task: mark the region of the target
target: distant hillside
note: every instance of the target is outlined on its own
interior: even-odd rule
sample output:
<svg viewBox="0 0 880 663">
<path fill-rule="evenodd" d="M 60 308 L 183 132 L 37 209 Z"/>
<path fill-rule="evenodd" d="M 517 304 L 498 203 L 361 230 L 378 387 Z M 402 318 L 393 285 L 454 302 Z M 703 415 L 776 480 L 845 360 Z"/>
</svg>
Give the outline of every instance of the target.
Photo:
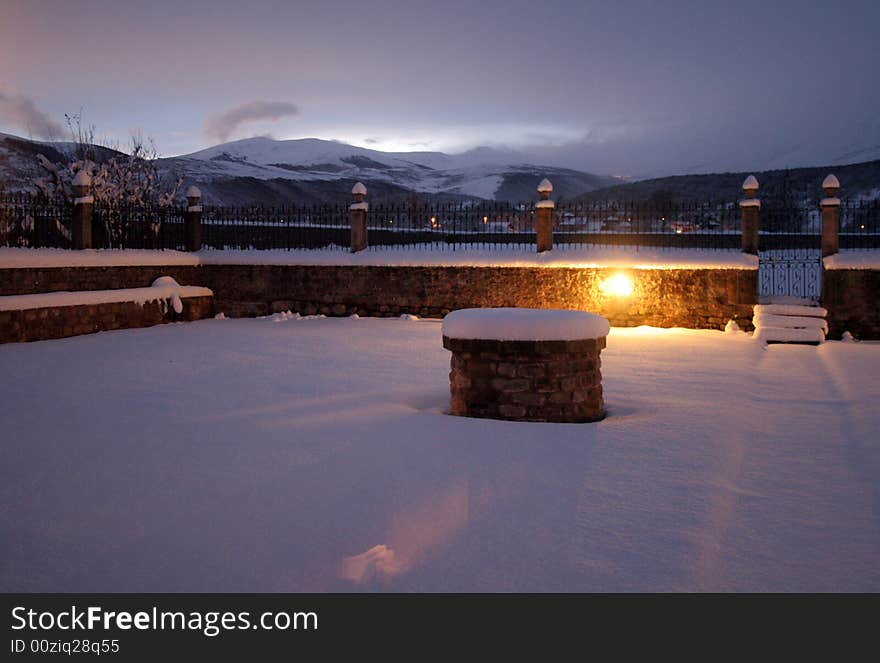
<svg viewBox="0 0 880 663">
<path fill-rule="evenodd" d="M 478 200 L 528 201 L 536 198 L 536 186 L 545 176 L 552 181 L 558 198 L 570 198 L 617 182 L 615 178 L 566 169 L 508 162 L 509 156 L 488 148 L 480 148 L 461 154 L 451 155 L 438 152 L 383 152 L 320 139 L 278 140 L 259 137 L 225 143 L 188 155 L 160 159 L 157 163 L 160 173 L 172 179 L 182 177 L 185 187 L 195 183 L 202 191 L 205 203 L 225 205 L 267 205 L 328 203 L 349 201 L 351 185 L 360 180 L 367 185 L 370 201 L 391 203 L 416 198 L 423 202 Z M 35 178 L 43 175 L 35 159 L 39 152 L 55 164 L 68 161 L 73 150 L 70 143 L 48 143 L 0 134 L 0 185 L 9 190 L 30 189 Z M 120 153 L 98 147 L 99 159 L 105 159 Z"/>
<path fill-rule="evenodd" d="M 204 180 L 194 180 L 200 189 L 205 203 L 235 206 L 260 205 L 271 206 L 298 205 L 343 204 L 351 203 L 351 189 L 358 180 L 352 179 L 298 181 L 278 178 L 270 179 L 260 179 L 249 177 L 233 177 Z M 367 181 L 370 201 L 391 204 L 413 201 L 414 197 L 421 204 L 432 202 L 458 202 L 472 199 L 472 197 L 455 194 L 419 194 L 400 186 L 381 181 Z"/>
<path fill-rule="evenodd" d="M 880 199 L 880 160 L 841 166 L 829 166 L 766 171 L 674 176 L 646 180 L 599 189 L 578 197 L 579 201 L 609 200 L 648 201 L 733 201 L 742 197 L 742 181 L 750 174 L 754 174 L 760 182 L 759 196 L 766 200 L 785 198 L 804 202 L 817 201 L 822 198 L 821 181 L 830 173 L 834 173 L 842 183 L 840 197 L 858 199 Z"/>
<path fill-rule="evenodd" d="M 734 201 L 742 197 L 741 184 L 748 172 L 665 177 L 623 184 L 616 178 L 561 168 L 504 163 L 506 156 L 487 147 L 456 155 L 434 152 L 388 153 L 325 140 L 311 139 L 279 141 L 267 138 L 252 138 L 215 146 L 189 155 L 158 160 L 160 173 L 171 178 L 183 177 L 183 192 L 191 183 L 201 188 L 205 204 L 234 205 L 272 205 L 337 203 L 349 202 L 351 186 L 359 180 L 367 185 L 370 201 L 392 203 L 417 200 L 422 203 L 474 200 L 492 200 L 518 202 L 535 200 L 537 183 L 546 176 L 554 185 L 553 199 L 561 202 L 598 200 L 665 201 Z M 760 195 L 765 200 L 780 199 L 817 202 L 822 196 L 820 183 L 829 172 L 835 173 L 842 183 L 842 198 L 880 198 L 880 160 L 848 165 L 754 172 L 761 184 Z M 0 133 L 0 190 L 18 191 L 32 189 L 34 180 L 45 174 L 37 163 L 37 153 L 58 164 L 71 160 L 75 146 L 71 143 L 46 143 Z M 105 160 L 122 153 L 96 145 L 97 159 Z"/>
<path fill-rule="evenodd" d="M 37 155 L 41 154 L 55 164 L 68 163 L 73 157 L 75 147 L 73 143 L 63 142 L 53 143 L 30 140 L 11 135 L 0 133 L 0 190 L 15 191 L 24 191 L 32 189 L 34 180 L 45 175 L 45 171 L 38 164 Z M 114 156 L 120 156 L 121 152 L 100 146 L 95 146 L 95 157 L 100 161 L 108 160 Z"/>
<path fill-rule="evenodd" d="M 336 200 L 346 184 L 361 181 L 367 185 L 370 199 L 392 201 L 408 194 L 424 200 L 446 200 L 480 199 L 515 201 L 535 199 L 537 182 L 546 177 L 551 180 L 559 197 L 573 197 L 618 181 L 613 178 L 568 169 L 508 163 L 505 156 L 486 147 L 455 155 L 433 152 L 385 152 L 319 139 L 278 140 L 258 137 L 230 142 L 187 155 L 161 160 L 160 167 L 183 176 L 186 181 L 198 184 L 213 202 L 264 203 L 289 195 L 300 195 L 307 199 Z"/>
</svg>

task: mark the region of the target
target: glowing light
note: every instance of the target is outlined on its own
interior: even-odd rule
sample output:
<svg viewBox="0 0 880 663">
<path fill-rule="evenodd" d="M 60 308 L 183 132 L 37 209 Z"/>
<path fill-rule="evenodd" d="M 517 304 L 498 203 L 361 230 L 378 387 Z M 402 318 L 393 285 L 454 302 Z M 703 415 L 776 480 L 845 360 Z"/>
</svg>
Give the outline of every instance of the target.
<svg viewBox="0 0 880 663">
<path fill-rule="evenodd" d="M 608 296 L 625 297 L 629 296 L 633 293 L 634 287 L 630 278 L 624 274 L 617 274 L 604 280 L 599 286 L 602 293 Z"/>
<path fill-rule="evenodd" d="M 486 216 L 484 216 L 483 219 L 484 224 L 487 224 L 488 222 L 488 217 Z"/>
</svg>

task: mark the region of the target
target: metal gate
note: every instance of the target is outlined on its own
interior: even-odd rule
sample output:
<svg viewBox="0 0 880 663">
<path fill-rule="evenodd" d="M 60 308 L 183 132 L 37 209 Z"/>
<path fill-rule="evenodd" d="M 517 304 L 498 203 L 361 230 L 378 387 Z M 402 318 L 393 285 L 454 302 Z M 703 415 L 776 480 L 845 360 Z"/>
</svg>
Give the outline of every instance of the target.
<svg viewBox="0 0 880 663">
<path fill-rule="evenodd" d="M 819 211 L 789 206 L 779 208 L 761 209 L 761 229 L 759 236 L 759 298 L 786 297 L 795 297 L 819 302 L 821 298 L 822 276 L 821 231 L 821 217 Z"/>
</svg>

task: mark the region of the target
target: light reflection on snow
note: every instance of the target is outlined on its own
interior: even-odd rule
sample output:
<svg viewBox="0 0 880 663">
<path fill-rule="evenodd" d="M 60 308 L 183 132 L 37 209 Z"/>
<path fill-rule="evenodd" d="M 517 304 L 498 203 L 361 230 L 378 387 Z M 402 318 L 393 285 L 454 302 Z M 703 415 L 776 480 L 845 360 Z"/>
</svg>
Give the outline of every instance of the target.
<svg viewBox="0 0 880 663">
<path fill-rule="evenodd" d="M 383 580 L 406 573 L 429 554 L 448 545 L 455 536 L 466 529 L 469 519 L 469 492 L 466 486 L 455 486 L 445 493 L 432 496 L 430 501 L 411 509 L 405 509 L 392 516 L 387 532 L 387 544 L 378 544 L 359 554 L 343 558 L 340 574 L 342 578 L 361 585 Z"/>
</svg>

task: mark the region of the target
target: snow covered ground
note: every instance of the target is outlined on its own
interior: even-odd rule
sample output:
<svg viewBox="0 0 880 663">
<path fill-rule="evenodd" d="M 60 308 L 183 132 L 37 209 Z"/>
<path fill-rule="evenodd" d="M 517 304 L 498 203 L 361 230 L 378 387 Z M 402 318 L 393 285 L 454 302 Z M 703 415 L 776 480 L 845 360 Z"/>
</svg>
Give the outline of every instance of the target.
<svg viewBox="0 0 880 663">
<path fill-rule="evenodd" d="M 602 359 L 608 418 L 597 424 L 530 424 L 448 417 L 448 353 L 441 347 L 440 321 L 275 318 L 214 320 L 0 347 L 3 396 L 0 402 L 0 591 L 611 590 L 880 590 L 880 344 L 829 342 L 820 347 L 761 346 L 747 334 L 642 328 L 612 330 Z"/>
<path fill-rule="evenodd" d="M 80 266 L 237 264 L 279 265 L 481 266 L 556 267 L 625 267 L 647 269 L 758 269 L 758 258 L 735 250 L 701 249 L 666 249 L 653 247 L 585 246 L 558 246 L 549 252 L 538 254 L 534 247 L 507 246 L 490 249 L 461 248 L 455 251 L 433 249 L 429 246 L 410 245 L 403 247 L 379 247 L 353 254 L 346 250 L 204 250 L 193 253 L 168 250 L 83 250 L 0 248 L 0 268 L 18 268 Z"/>
</svg>

